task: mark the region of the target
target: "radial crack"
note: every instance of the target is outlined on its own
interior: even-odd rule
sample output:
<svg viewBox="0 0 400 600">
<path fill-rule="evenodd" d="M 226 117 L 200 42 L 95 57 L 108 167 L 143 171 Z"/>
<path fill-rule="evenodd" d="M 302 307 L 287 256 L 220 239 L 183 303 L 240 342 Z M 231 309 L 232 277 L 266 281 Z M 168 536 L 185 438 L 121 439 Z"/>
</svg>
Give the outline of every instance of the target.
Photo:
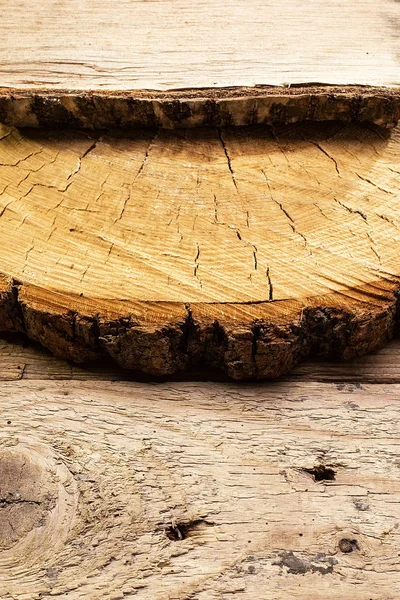
<svg viewBox="0 0 400 600">
<path fill-rule="evenodd" d="M 231 159 L 225 142 L 222 135 L 222 130 L 218 127 L 218 132 L 220 141 L 226 157 L 229 170 L 230 171 L 233 183 L 236 189 L 238 189 L 236 178 L 234 171 L 232 167 Z"/>
<path fill-rule="evenodd" d="M 0 166 L 12 166 L 10 167 L 18 166 L 25 161 L 26 161 L 33 156 L 40 154 L 43 151 L 42 148 L 41 149 L 37 151 L 33 151 L 30 153 L 25 157 L 20 159 L 13 163 L 0 163 Z"/>
<path fill-rule="evenodd" d="M 90 262 L 85 268 L 80 278 L 80 282 L 82 282 L 84 278 L 85 277 L 87 272 L 91 265 Z"/>
<path fill-rule="evenodd" d="M 332 161 L 335 167 L 335 169 L 339 177 L 341 177 L 340 170 L 339 172 L 338 164 L 334 157 L 333 157 L 317 142 L 307 139 L 305 140 L 307 141 L 316 147 L 328 158 Z"/>
<path fill-rule="evenodd" d="M 131 196 L 131 193 L 129 185 L 125 184 L 123 187 L 128 191 L 127 196 L 125 199 L 119 215 L 115 220 L 114 218 L 114 224 L 122 219 L 124 213 L 127 205 L 130 200 Z"/>
<path fill-rule="evenodd" d="M 0 141 L 1 141 L 5 139 L 13 134 L 15 130 L 13 129 L 12 128 L 9 132 L 0 137 Z"/>
<path fill-rule="evenodd" d="M 375 213 L 378 217 L 379 218 L 385 221 L 390 223 L 391 224 L 397 229 L 397 226 L 395 222 L 391 219 L 385 215 L 381 214 Z M 1 213 L 0 215 L 1 217 Z"/>
<path fill-rule="evenodd" d="M 218 215 L 218 204 L 216 195 L 214 193 L 213 197 L 214 211 L 214 219 L 215 223 L 219 224 Z"/>
<path fill-rule="evenodd" d="M 354 209 L 348 206 L 339 200 L 335 197 L 334 196 L 334 201 L 344 208 L 346 211 L 352 214 L 356 214 L 360 216 L 364 221 L 368 221 L 367 215 L 358 209 Z"/>
<path fill-rule="evenodd" d="M 322 209 L 318 204 L 319 203 L 314 203 L 314 205 L 319 211 L 322 215 L 322 216 L 328 220 L 333 221 L 333 219 L 332 219 L 326 215 Z"/>
<path fill-rule="evenodd" d="M 82 165 L 82 160 L 94 149 L 95 149 L 100 140 L 101 140 L 102 136 L 100 135 L 97 139 L 93 141 L 90 145 L 83 153 L 79 158 L 78 156 L 78 165 L 76 169 L 67 177 L 66 181 L 68 182 L 69 180 L 80 172 Z M 66 187 L 64 191 L 68 188 L 70 184 L 69 183 Z"/>
<path fill-rule="evenodd" d="M 305 248 L 307 249 L 310 255 L 312 255 L 312 251 L 308 244 L 306 237 L 298 230 L 295 223 L 293 219 L 284 207 L 279 201 L 274 198 L 268 177 L 263 169 L 260 169 L 263 175 L 266 180 L 272 201 L 277 205 L 287 218 L 290 226 L 293 232 L 301 237 L 303 240 Z"/>
<path fill-rule="evenodd" d="M 272 301 L 273 299 L 273 288 L 272 281 L 270 275 L 270 267 L 268 266 L 266 271 L 266 275 L 269 287 L 269 300 Z"/>
<path fill-rule="evenodd" d="M 257 247 L 249 242 L 253 249 L 253 256 L 254 266 L 254 270 L 257 270 L 258 266 L 257 255 Z"/>
<path fill-rule="evenodd" d="M 392 192 L 381 187 L 369 179 L 364 177 L 357 173 L 355 173 L 358 178 L 368 183 L 374 187 L 387 194 L 394 195 L 393 192 Z"/>
<path fill-rule="evenodd" d="M 198 273 L 199 263 L 198 263 L 200 255 L 200 247 L 198 243 L 196 241 L 196 254 L 194 260 L 194 274 L 195 278 L 199 281 L 200 288 L 202 288 L 202 283 L 200 278 L 198 275 Z"/>
<path fill-rule="evenodd" d="M 370 248 L 377 258 L 379 263 L 381 264 L 381 258 L 374 246 L 375 246 L 375 242 L 369 232 L 366 232 L 366 234 L 371 243 Z"/>
<path fill-rule="evenodd" d="M 110 258 L 110 256 L 114 246 L 114 242 L 112 242 L 108 251 L 108 252 L 107 256 L 105 260 L 105 263 L 106 265 Z"/>
<path fill-rule="evenodd" d="M 142 162 L 136 175 L 134 179 L 134 182 L 140 176 L 148 160 L 149 155 L 155 143 L 156 138 L 159 134 L 159 130 L 157 130 L 155 134 L 152 139 L 151 139 L 147 148 Z"/>
</svg>

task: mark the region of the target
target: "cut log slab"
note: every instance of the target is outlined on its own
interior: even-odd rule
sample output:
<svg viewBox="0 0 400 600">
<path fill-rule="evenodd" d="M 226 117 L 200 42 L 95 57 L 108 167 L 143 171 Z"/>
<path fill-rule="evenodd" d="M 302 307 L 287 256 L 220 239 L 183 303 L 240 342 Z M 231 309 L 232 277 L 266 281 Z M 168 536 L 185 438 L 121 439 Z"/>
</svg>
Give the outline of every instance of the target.
<svg viewBox="0 0 400 600">
<path fill-rule="evenodd" d="M 158 130 L 130 136 L 33 130 L 25 133 L 2 126 L 0 146 L 0 217 L 1 329 L 23 331 L 58 355 L 80 362 L 108 354 L 124 367 L 162 376 L 201 363 L 217 366 L 234 378 L 277 377 L 308 353 L 349 357 L 383 346 L 391 335 L 397 319 L 398 278 L 400 273 L 399 238 L 400 130 L 389 133 L 376 127 L 333 123 L 323 126 L 300 124 L 271 131 L 267 126 L 248 129 L 202 129 L 179 131 Z"/>
<path fill-rule="evenodd" d="M 167 127 L 205 125 L 242 125 L 265 122 L 284 123 L 306 118 L 321 119 L 372 120 L 382 125 L 391 125 L 399 119 L 400 89 L 400 4 L 392 0 L 334 0 L 233 0 L 229 2 L 170 0 L 157 1 L 95 0 L 86 5 L 78 0 L 19 1 L 7 2 L 1 22 L 0 56 L 0 120 L 19 127 L 59 123 L 93 128 L 114 125 L 146 125 Z"/>
</svg>

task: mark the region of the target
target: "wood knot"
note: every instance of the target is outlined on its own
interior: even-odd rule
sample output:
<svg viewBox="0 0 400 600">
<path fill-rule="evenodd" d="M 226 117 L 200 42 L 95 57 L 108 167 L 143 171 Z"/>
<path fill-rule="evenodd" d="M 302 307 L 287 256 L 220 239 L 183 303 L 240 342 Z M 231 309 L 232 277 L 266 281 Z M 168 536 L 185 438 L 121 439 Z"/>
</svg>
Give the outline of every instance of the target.
<svg viewBox="0 0 400 600">
<path fill-rule="evenodd" d="M 38 526 L 46 519 L 46 515 L 54 505 L 54 492 L 46 479 L 46 475 L 38 464 L 31 460 L 29 456 L 23 453 L 10 449 L 1 452 L 0 457 L 0 549 L 3 550 L 11 547 L 22 537 L 26 536 L 33 528 Z"/>
<path fill-rule="evenodd" d="M 341 552 L 346 553 L 351 553 L 356 550 L 359 550 L 359 546 L 357 540 L 353 539 L 344 538 L 340 540 L 338 545 Z"/>
<path fill-rule="evenodd" d="M 50 547 L 51 541 L 55 533 L 61 541 L 63 537 L 63 530 L 67 522 L 66 503 L 62 500 L 60 505 L 60 496 L 66 494 L 63 483 L 72 477 L 64 465 L 57 464 L 54 458 L 46 447 L 33 447 L 17 445 L 0 448 L 0 552 L 12 550 L 16 562 L 26 559 L 29 549 L 25 546 L 24 555 L 13 549 L 20 541 L 29 539 L 28 546 L 32 548 L 32 553 L 37 552 L 37 547 L 41 547 L 43 556 L 46 544 Z"/>
</svg>

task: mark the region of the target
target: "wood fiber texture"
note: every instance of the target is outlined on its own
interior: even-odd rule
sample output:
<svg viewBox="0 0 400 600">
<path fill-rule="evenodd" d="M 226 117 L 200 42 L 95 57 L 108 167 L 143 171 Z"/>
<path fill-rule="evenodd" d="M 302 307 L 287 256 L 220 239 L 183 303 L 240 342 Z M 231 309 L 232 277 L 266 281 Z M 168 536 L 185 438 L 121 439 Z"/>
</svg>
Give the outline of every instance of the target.
<svg viewBox="0 0 400 600">
<path fill-rule="evenodd" d="M 53 598 L 104 600 L 128 598 L 143 600 L 222 600 L 232 597 L 242 600 L 300 600 L 397 599 L 400 572 L 399 547 L 399 384 L 387 382 L 386 363 L 394 363 L 399 341 L 375 357 L 357 359 L 353 364 L 354 379 L 359 377 L 357 366 L 369 362 L 375 380 L 348 382 L 347 365 L 321 362 L 319 374 L 336 372 L 336 383 L 311 380 L 312 370 L 293 381 L 247 384 L 191 382 L 142 383 L 115 381 L 124 374 L 119 369 L 89 372 L 47 355 L 45 351 L 0 340 L 0 397 L 2 406 L 0 428 L 0 595 L 2 600 L 49 600 Z"/>
<path fill-rule="evenodd" d="M 390 133 L 372 125 L 335 124 L 299 124 L 272 130 L 266 126 L 235 129 L 213 128 L 175 131 L 157 130 L 132 135 L 31 130 L 23 132 L 3 126 L 0 144 L 0 213 L 2 293 L 0 307 L 0 328 L 25 332 L 58 355 L 80 362 L 108 355 L 124 367 L 162 376 L 203 363 L 217 367 L 236 379 L 279 376 L 309 353 L 350 357 L 381 347 L 392 335 L 397 321 L 399 262 L 399 129 Z"/>
<path fill-rule="evenodd" d="M 400 91 L 400 4 L 394 0 L 335 0 L 329 3 L 324 0 L 234 0 L 230 2 L 171 0 L 142 0 L 42 1 L 16 0 L 2 2 L 0 53 L 0 120 L 15 126 L 70 125 L 90 128 L 139 125 L 171 127 L 207 125 L 243 125 L 266 122 L 283 123 L 305 119 L 373 120 L 379 124 L 390 126 L 399 119 Z"/>
<path fill-rule="evenodd" d="M 366 85 L 391 86 L 400 84 L 400 39 L 398 27 L 400 16 L 399 3 L 392 0 L 355 0 L 351 2 L 337 0 L 327 3 L 323 0 L 236 0 L 216 3 L 210 0 L 189 3 L 184 0 L 119 0 L 111 3 L 107 0 L 94 0 L 89 3 L 46 0 L 40 2 L 19 1 L 3 2 L 2 29 L 0 51 L 3 58 L 0 73 L 2 87 L 39 90 L 45 88 L 79 90 L 160 90 L 240 86 L 321 83 L 339 85 Z"/>
</svg>

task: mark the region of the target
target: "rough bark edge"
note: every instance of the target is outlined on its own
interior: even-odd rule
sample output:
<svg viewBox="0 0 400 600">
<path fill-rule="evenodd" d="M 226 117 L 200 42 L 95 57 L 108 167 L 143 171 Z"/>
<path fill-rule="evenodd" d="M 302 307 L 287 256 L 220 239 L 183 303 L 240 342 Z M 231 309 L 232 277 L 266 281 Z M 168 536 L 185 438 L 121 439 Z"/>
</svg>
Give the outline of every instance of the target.
<svg viewBox="0 0 400 600">
<path fill-rule="evenodd" d="M 391 339 L 400 315 L 399 286 L 396 282 L 378 281 L 379 285 L 369 284 L 357 290 L 350 296 L 332 295 L 313 299 L 304 303 L 288 301 L 230 304 L 131 303 L 115 302 L 112 314 L 98 302 L 47 291 L 3 277 L 0 293 L 0 330 L 22 332 L 31 339 L 40 343 L 58 357 L 81 363 L 107 356 L 122 367 L 156 376 L 166 376 L 204 364 L 221 370 L 234 380 L 276 378 L 286 373 L 303 358 L 310 355 L 348 359 L 381 348 Z M 93 310 L 98 304 L 100 312 Z"/>
<path fill-rule="evenodd" d="M 282 125 L 305 120 L 340 120 L 348 122 L 372 122 L 383 127 L 395 127 L 400 117 L 400 89 L 362 86 L 327 86 L 310 84 L 301 86 L 285 87 L 266 86 L 180 90 L 161 92 L 147 90 L 126 92 L 110 91 L 82 91 L 39 89 L 18 89 L 0 88 L 0 121 L 9 125 L 20 127 L 62 126 L 91 129 L 103 129 L 111 127 L 133 128 L 138 127 L 159 127 L 170 128 L 211 126 L 215 127 L 260 124 Z"/>
</svg>

